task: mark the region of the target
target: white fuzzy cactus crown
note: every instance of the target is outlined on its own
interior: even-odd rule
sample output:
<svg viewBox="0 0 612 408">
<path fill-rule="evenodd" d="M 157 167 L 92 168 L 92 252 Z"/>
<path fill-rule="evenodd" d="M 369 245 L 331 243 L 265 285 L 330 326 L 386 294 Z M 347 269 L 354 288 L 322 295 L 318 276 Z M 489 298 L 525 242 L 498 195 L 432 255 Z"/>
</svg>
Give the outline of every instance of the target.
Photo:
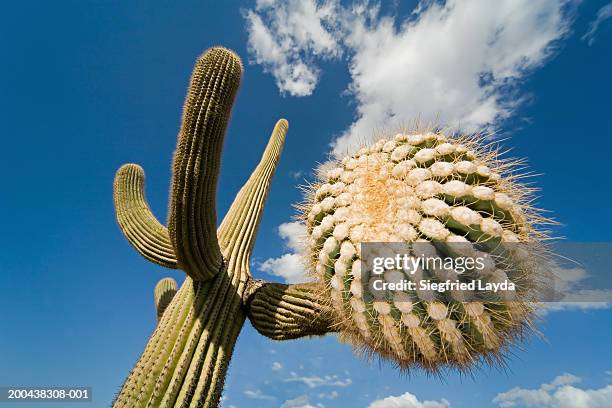
<svg viewBox="0 0 612 408">
<path fill-rule="evenodd" d="M 500 361 L 505 348 L 531 327 L 536 268 L 525 260 L 534 254 L 518 256 L 518 249 L 511 244 L 541 242 L 546 235 L 536 227 L 547 222 L 531 205 L 533 189 L 520 183 L 517 171 L 523 165 L 522 161 L 501 159 L 499 149 L 478 136 L 448 136 L 438 130 L 400 133 L 390 138 L 383 138 L 351 155 L 322 166 L 316 183 L 308 189 L 306 203 L 301 207 L 307 230 L 307 256 L 312 271 L 318 280 L 326 283 L 326 297 L 335 311 L 338 329 L 342 337 L 361 351 L 382 356 L 405 368 L 416 364 L 432 372 L 446 365 L 467 370 L 480 361 Z M 364 271 L 362 244 L 370 242 L 415 244 L 420 243 L 433 252 L 444 250 L 468 252 L 488 256 L 490 264 L 480 275 L 489 282 L 512 280 L 521 287 L 521 292 L 511 298 L 465 300 L 458 292 L 443 295 L 414 291 L 392 291 L 373 293 L 371 271 Z M 446 271 L 420 270 L 415 277 L 443 281 L 452 276 Z M 393 282 L 403 278 L 402 272 L 395 270 L 376 278 Z"/>
</svg>

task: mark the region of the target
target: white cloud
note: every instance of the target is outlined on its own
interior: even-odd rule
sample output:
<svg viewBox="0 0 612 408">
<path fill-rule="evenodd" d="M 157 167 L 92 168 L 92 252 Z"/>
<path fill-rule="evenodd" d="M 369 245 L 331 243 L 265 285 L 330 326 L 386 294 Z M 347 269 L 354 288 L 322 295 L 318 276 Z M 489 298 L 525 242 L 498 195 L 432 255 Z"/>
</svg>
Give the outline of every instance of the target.
<svg viewBox="0 0 612 408">
<path fill-rule="evenodd" d="M 261 390 L 257 389 L 245 389 L 244 391 L 243 389 L 243 394 L 247 397 L 252 399 L 265 400 L 272 400 L 276 399 L 275 397 L 270 395 L 264 394 Z"/>
<path fill-rule="evenodd" d="M 294 399 L 288 400 L 283 403 L 280 408 L 321 408 L 325 407 L 322 404 L 312 405 L 306 395 L 302 395 Z"/>
<path fill-rule="evenodd" d="M 542 316 L 552 312 L 575 310 L 575 311 L 582 310 L 580 311 L 593 310 L 601 310 L 610 308 L 610 302 L 587 302 L 579 301 L 581 302 L 571 301 L 564 301 L 562 302 L 555 302 L 545 303 L 539 313 Z"/>
<path fill-rule="evenodd" d="M 609 300 L 612 298 L 612 289 L 584 289 L 580 286 L 589 278 L 589 274 L 585 269 L 577 267 L 571 268 L 565 268 L 553 263 L 549 265 L 549 272 L 553 275 L 549 277 L 558 300 L 554 302 L 546 302 L 542 303 L 538 313 L 543 316 L 551 312 L 573 310 L 608 309 L 612 304 Z"/>
<path fill-rule="evenodd" d="M 334 390 L 329 393 L 320 393 L 318 394 L 318 398 L 323 399 L 328 399 L 332 400 L 338 398 L 339 394 L 338 392 Z"/>
<path fill-rule="evenodd" d="M 589 25 L 589 30 L 580 38 L 585 41 L 586 41 L 590 47 L 595 41 L 595 35 L 601 24 L 612 17 L 612 3 L 608 3 L 608 4 L 600 8 L 597 13 L 595 18 Z"/>
<path fill-rule="evenodd" d="M 374 129 L 389 125 L 397 120 L 409 120 L 420 115 L 424 121 L 438 120 L 442 123 L 458 124 L 470 130 L 493 125 L 509 116 L 522 99 L 508 91 L 529 69 L 537 67 L 549 56 L 551 42 L 565 35 L 569 27 L 562 11 L 565 2 L 552 0 L 462 1 L 449 0 L 444 4 L 433 2 L 418 13 L 416 20 L 403 22 L 399 30 L 395 29 L 393 18 L 382 18 L 369 23 L 363 19 L 356 19 L 347 42 L 355 51 L 350 68 L 353 81 L 351 88 L 358 102 L 358 118 L 336 143 L 334 149 L 336 153 L 352 147 L 362 139 L 370 136 Z"/>
<path fill-rule="evenodd" d="M 306 280 L 302 257 L 298 254 L 292 253 L 288 253 L 276 258 L 269 258 L 260 265 L 260 270 L 269 274 L 282 277 L 286 283 L 298 283 Z"/>
<path fill-rule="evenodd" d="M 300 170 L 296 170 L 298 171 L 292 171 L 289 173 L 290 177 L 296 180 L 297 180 L 304 177 L 304 171 Z"/>
<path fill-rule="evenodd" d="M 282 223 L 278 228 L 279 235 L 285 242 L 285 246 L 290 251 L 276 258 L 270 258 L 266 260 L 259 265 L 259 270 L 268 274 L 281 277 L 288 283 L 296 283 L 309 281 L 311 278 L 307 276 L 302 254 L 302 243 L 306 234 L 306 228 L 302 223 L 298 222 Z"/>
<path fill-rule="evenodd" d="M 271 369 L 274 371 L 278 371 L 282 369 L 283 367 L 283 365 L 279 362 L 273 362 Z"/>
<path fill-rule="evenodd" d="M 516 92 L 516 86 L 526 74 L 544 63 L 550 56 L 557 40 L 564 38 L 569 31 L 572 13 L 568 11 L 577 0 L 474 0 L 468 1 L 448 0 L 444 3 L 422 0 L 412 14 L 404 19 L 380 15 L 377 3 L 361 2 L 346 8 L 332 0 L 317 2 L 307 0 L 303 9 L 290 2 L 285 5 L 271 0 L 247 13 L 250 49 L 256 60 L 275 76 L 281 92 L 288 91 L 286 83 L 293 83 L 292 70 L 273 67 L 300 66 L 306 62 L 312 78 L 318 76 L 317 60 L 347 55 L 348 67 L 351 77 L 349 92 L 356 100 L 356 119 L 332 145 L 336 154 L 351 150 L 372 136 L 376 129 L 392 128 L 417 118 L 461 127 L 467 130 L 494 127 L 510 116 L 526 97 Z M 309 95 L 316 85 L 316 80 L 300 81 L 299 92 L 289 92 L 295 95 Z M 304 26 L 302 18 L 317 29 L 315 39 L 297 35 Z M 253 40 L 263 36 L 264 29 L 268 40 Z M 281 32 L 277 32 L 280 25 L 286 25 Z"/>
<path fill-rule="evenodd" d="M 571 374 L 566 373 L 557 377 L 550 383 L 542 384 L 538 389 L 528 389 L 516 387 L 508 391 L 498 394 L 493 400 L 499 407 L 506 408 L 518 407 L 539 408 L 607 408 L 612 400 L 612 385 L 608 385 L 598 389 L 581 389 L 572 384 L 580 383 L 581 379 Z"/>
<path fill-rule="evenodd" d="M 306 229 L 303 223 L 297 222 L 292 222 L 288 223 L 284 223 L 279 226 L 278 229 L 279 236 L 286 241 L 286 246 L 294 252 L 299 252 L 303 247 L 303 242 L 305 238 L 306 233 Z"/>
<path fill-rule="evenodd" d="M 275 77 L 277 85 L 282 93 L 286 92 L 294 96 L 303 96 L 310 95 L 315 88 L 319 75 L 319 70 L 313 65 L 309 63 L 309 56 L 315 56 L 325 58 L 337 56 L 340 52 L 340 48 L 326 27 L 334 23 L 334 14 L 331 7 L 326 4 L 321 5 L 313 0 L 292 0 L 288 1 L 258 0 L 255 12 L 250 10 L 245 13 L 248 33 L 248 47 L 256 63 L 263 65 L 264 69 Z"/>
<path fill-rule="evenodd" d="M 419 401 L 416 396 L 408 392 L 399 396 L 391 396 L 378 400 L 372 402 L 367 408 L 447 408 L 451 406 L 449 402 L 445 399 L 442 399 L 438 401 Z"/>
<path fill-rule="evenodd" d="M 342 379 L 335 375 L 327 375 L 322 377 L 318 376 L 298 376 L 295 372 L 291 372 L 289 377 L 284 380 L 286 382 L 301 382 L 310 388 L 315 388 L 323 386 L 346 387 L 352 385 L 352 380 L 349 378 Z"/>
</svg>

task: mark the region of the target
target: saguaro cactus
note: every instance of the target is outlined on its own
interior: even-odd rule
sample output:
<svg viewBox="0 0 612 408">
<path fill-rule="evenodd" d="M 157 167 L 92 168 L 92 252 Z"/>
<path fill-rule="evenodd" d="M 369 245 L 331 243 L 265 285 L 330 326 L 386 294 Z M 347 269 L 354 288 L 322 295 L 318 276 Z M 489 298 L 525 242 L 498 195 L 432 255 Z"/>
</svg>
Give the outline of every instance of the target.
<svg viewBox="0 0 612 408">
<path fill-rule="evenodd" d="M 496 351 L 525 324 L 530 309 L 521 301 L 514 308 L 446 301 L 409 303 L 399 306 L 391 301 L 365 299 L 359 296 L 358 277 L 359 242 L 375 239 L 399 240 L 403 242 L 452 240 L 476 242 L 483 233 L 497 240 L 530 236 L 532 218 L 515 190 L 507 189 L 497 173 L 478 161 L 468 146 L 445 142 L 440 135 L 400 136 L 393 141 L 381 142 L 341 162 L 316 185 L 304 209 L 309 233 L 309 252 L 318 282 L 292 285 L 266 282 L 251 278 L 249 260 L 271 180 L 283 147 L 288 124 L 283 118 L 277 122 L 260 161 L 217 228 L 215 201 L 218 174 L 225 131 L 242 73 L 240 58 L 225 48 L 212 48 L 197 59 L 186 98 L 173 166 L 168 228 L 156 220 L 144 197 L 144 171 L 137 165 L 127 164 L 118 169 L 113 190 L 118 223 L 126 238 L 143 257 L 165 267 L 182 269 L 188 275 L 179 290 L 172 279 L 163 279 L 154 290 L 159 323 L 113 404 L 117 407 L 218 407 L 232 350 L 247 316 L 258 332 L 272 339 L 283 340 L 340 331 L 353 345 L 395 360 L 403 368 L 415 362 L 429 369 L 450 361 L 466 366 L 478 355 Z M 373 194 L 382 194 L 386 188 L 394 194 L 380 195 L 378 205 Z M 459 199 L 473 197 L 469 205 Z M 482 214 L 493 211 L 489 218 Z"/>
<path fill-rule="evenodd" d="M 114 199 L 118 223 L 126 238 L 143 257 L 162 266 L 182 269 L 188 276 L 173 298 L 174 283 L 164 279 L 156 288 L 156 303 L 159 321 L 142 355 L 129 375 L 114 403 L 115 407 L 217 406 L 234 345 L 249 310 L 251 321 L 260 332 L 273 338 L 282 339 L 324 333 L 332 330 L 329 309 L 320 298 L 321 290 L 317 284 L 285 285 L 252 280 L 249 268 L 249 260 L 271 180 L 281 153 L 288 124 L 283 118 L 277 122 L 260 162 L 237 196 L 218 228 L 215 205 L 217 182 L 224 136 L 232 104 L 242 76 L 242 65 L 238 56 L 225 48 L 211 48 L 196 61 L 184 107 L 183 118 L 174 159 L 168 228 L 159 223 L 150 210 L 144 195 L 144 171 L 136 164 L 126 164 L 119 169 L 115 178 Z"/>
</svg>

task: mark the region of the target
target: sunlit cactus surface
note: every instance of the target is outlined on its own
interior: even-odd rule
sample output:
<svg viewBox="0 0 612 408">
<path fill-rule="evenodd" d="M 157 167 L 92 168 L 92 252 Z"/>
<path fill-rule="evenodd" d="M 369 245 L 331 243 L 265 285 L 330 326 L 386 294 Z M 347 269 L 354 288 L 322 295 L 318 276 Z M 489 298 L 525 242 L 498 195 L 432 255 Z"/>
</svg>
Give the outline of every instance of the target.
<svg viewBox="0 0 612 408">
<path fill-rule="evenodd" d="M 415 364 L 433 372 L 447 365 L 467 371 L 480 362 L 502 362 L 504 349 L 530 329 L 534 302 L 542 285 L 539 275 L 539 260 L 546 256 L 539 244 L 546 235 L 535 227 L 548 222 L 530 204 L 533 190 L 517 182 L 521 161 L 500 159 L 499 149 L 479 136 L 445 135 L 442 130 L 420 129 L 380 139 L 352 155 L 326 163 L 318 171 L 318 181 L 307 188 L 307 200 L 301 207 L 307 229 L 308 262 L 315 277 L 326 285 L 325 298 L 334 312 L 334 321 L 343 338 L 368 355 L 375 354 L 394 361 L 400 368 L 409 368 Z M 457 290 L 440 293 L 430 290 L 376 290 L 375 279 L 397 284 L 403 280 L 443 282 L 461 279 L 460 273 L 439 267 L 421 268 L 408 275 L 404 270 L 388 270 L 381 277 L 374 274 L 362 255 L 364 243 L 404 243 L 396 248 L 406 248 L 413 257 L 468 257 L 481 260 L 484 266 L 470 277 L 485 282 L 513 282 L 518 290 L 501 292 L 496 296 L 467 297 L 465 291 Z M 402 250 L 395 251 L 393 244 L 379 244 L 370 256 L 392 257 Z"/>
</svg>

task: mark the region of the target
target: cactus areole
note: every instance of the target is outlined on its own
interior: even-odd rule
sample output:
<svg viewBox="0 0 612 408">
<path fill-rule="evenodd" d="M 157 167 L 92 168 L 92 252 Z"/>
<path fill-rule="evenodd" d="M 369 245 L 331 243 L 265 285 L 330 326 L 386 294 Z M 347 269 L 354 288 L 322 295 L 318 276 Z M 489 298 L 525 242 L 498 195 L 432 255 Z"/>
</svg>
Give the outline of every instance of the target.
<svg viewBox="0 0 612 408">
<path fill-rule="evenodd" d="M 510 164 L 499 160 L 496 151 L 485 148 L 477 139 L 445 137 L 441 132 L 408 132 L 384 139 L 320 170 L 319 180 L 312 187 L 303 206 L 303 218 L 307 228 L 306 251 L 315 283 L 288 285 L 253 279 L 248 265 L 272 177 L 282 151 L 288 124 L 283 118 L 276 123 L 261 160 L 218 225 L 215 205 L 217 184 L 225 132 L 242 74 L 242 64 L 237 54 L 218 46 L 208 50 L 196 61 L 185 102 L 173 167 L 168 225 L 162 225 L 151 212 L 144 195 L 144 171 L 136 164 L 126 164 L 117 171 L 113 188 L 117 221 L 126 238 L 143 257 L 164 267 L 183 270 L 187 275 L 180 289 L 171 278 L 162 279 L 154 289 L 158 323 L 145 348 L 114 401 L 114 407 L 218 407 L 235 342 L 247 317 L 258 332 L 277 341 L 336 332 L 359 351 L 393 361 L 401 368 L 418 366 L 430 371 L 447 366 L 466 370 L 480 362 L 498 361 L 501 352 L 529 326 L 531 311 L 529 296 L 514 298 L 509 302 L 492 300 L 468 301 L 459 297 L 427 297 L 421 292 L 370 297 L 366 292 L 368 275 L 361 268 L 361 242 L 390 242 L 435 244 L 435 248 L 456 242 L 503 258 L 513 268 L 493 268 L 488 273 L 489 282 L 510 276 L 526 284 L 530 271 L 500 247 L 507 242 L 524 242 L 539 238 L 534 226 L 541 220 L 528 205 L 529 195 L 506 173 Z"/>
</svg>

